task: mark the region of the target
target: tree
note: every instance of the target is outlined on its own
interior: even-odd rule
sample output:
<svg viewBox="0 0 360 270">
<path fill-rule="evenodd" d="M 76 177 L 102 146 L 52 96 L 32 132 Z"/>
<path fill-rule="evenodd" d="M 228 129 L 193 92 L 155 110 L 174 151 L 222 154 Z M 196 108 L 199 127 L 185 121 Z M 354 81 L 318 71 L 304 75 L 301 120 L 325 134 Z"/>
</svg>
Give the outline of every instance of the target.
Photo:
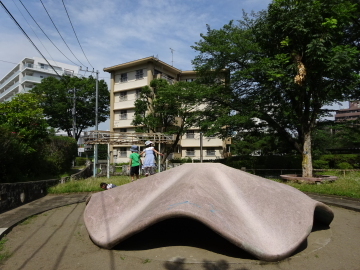
<svg viewBox="0 0 360 270">
<path fill-rule="evenodd" d="M 39 105 L 40 101 L 36 95 L 28 93 L 16 95 L 11 101 L 0 103 L 0 145 L 3 153 L 0 156 L 1 172 L 0 181 L 13 182 L 23 180 L 23 178 L 34 176 L 40 171 L 41 166 L 38 165 L 41 163 L 43 152 L 43 145 L 48 141 L 48 126 L 45 120 L 42 108 Z"/>
<path fill-rule="evenodd" d="M 96 81 L 93 77 L 83 78 L 64 76 L 60 80 L 50 77 L 43 79 L 43 81 L 30 91 L 43 97 L 42 108 L 44 109 L 44 113 L 50 126 L 56 128 L 66 131 L 69 136 L 74 137 L 73 130 L 73 121 L 75 121 L 75 139 L 77 140 L 84 129 L 95 125 L 95 118 L 96 96 L 95 85 Z M 106 121 L 109 115 L 110 95 L 106 84 L 103 79 L 98 82 L 98 123 Z M 75 116 L 74 118 L 73 111 L 75 106 Z"/>
<path fill-rule="evenodd" d="M 132 124 L 136 126 L 136 131 L 152 133 L 159 132 L 170 135 L 175 135 L 175 139 L 173 143 L 165 148 L 162 152 L 165 152 L 164 161 L 169 153 L 173 152 L 182 135 L 184 135 L 189 128 L 193 127 L 197 120 L 198 112 L 198 103 L 195 92 L 202 86 L 194 82 L 178 82 L 174 84 L 170 84 L 164 79 L 155 79 L 151 81 L 150 86 L 145 86 L 140 93 L 140 98 L 135 101 L 135 116 Z"/>
<path fill-rule="evenodd" d="M 211 126 L 220 132 L 219 127 L 226 125 L 228 134 L 232 134 L 249 121 L 253 121 L 253 126 L 268 125 L 277 135 L 291 144 L 293 148 L 303 156 L 302 166 L 303 176 L 312 177 L 311 134 L 320 118 L 328 113 L 324 106 L 358 95 L 360 89 L 359 84 L 359 35 L 353 35 L 359 32 L 359 6 L 355 1 L 339 0 L 320 1 L 310 0 L 299 1 L 291 0 L 274 0 L 267 10 L 251 16 L 244 14 L 244 18 L 236 26 L 232 21 L 219 30 L 213 30 L 208 27 L 208 31 L 194 47 L 200 54 L 192 61 L 202 78 L 202 82 L 210 86 L 201 94 L 209 104 L 201 124 Z M 224 69 L 230 70 L 230 84 L 223 85 L 216 80 L 217 73 Z"/>
<path fill-rule="evenodd" d="M 27 153 L 37 151 L 38 147 L 43 144 L 48 137 L 48 125 L 43 114 L 43 110 L 39 105 L 41 101 L 38 96 L 28 93 L 16 95 L 11 101 L 0 103 L 0 126 L 17 135 L 21 140 L 25 147 L 24 151 Z"/>
</svg>

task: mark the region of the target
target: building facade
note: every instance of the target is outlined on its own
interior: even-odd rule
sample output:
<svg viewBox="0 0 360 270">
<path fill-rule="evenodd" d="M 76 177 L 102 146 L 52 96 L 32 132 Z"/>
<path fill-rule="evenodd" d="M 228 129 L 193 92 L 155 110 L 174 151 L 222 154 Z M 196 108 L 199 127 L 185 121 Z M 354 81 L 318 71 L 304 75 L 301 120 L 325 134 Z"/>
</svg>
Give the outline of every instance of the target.
<svg viewBox="0 0 360 270">
<path fill-rule="evenodd" d="M 103 70 L 111 74 L 110 83 L 110 131 L 115 132 L 135 132 L 135 128 L 132 124 L 135 111 L 135 102 L 139 95 L 143 87 L 149 85 L 152 80 L 158 78 L 166 79 L 170 83 L 174 83 L 180 81 L 191 81 L 196 79 L 196 71 L 182 71 L 154 57 L 148 57 L 106 68 Z M 210 160 L 223 158 L 232 140 L 223 140 L 216 137 L 205 137 L 201 136 L 199 129 L 194 127 L 185 134 L 181 139 L 175 153 L 173 153 L 172 158 L 183 158 L 200 159 L 201 154 L 200 149 L 202 148 L 202 155 L 203 160 Z M 130 154 L 129 149 L 131 145 L 113 145 L 111 150 L 113 154 L 111 158 L 111 162 L 118 163 L 127 162 Z M 200 146 L 200 139 L 202 138 L 202 147 Z"/>
<path fill-rule="evenodd" d="M 20 62 L 3 77 L 0 82 L 0 102 L 9 101 L 17 94 L 27 92 L 35 86 L 35 85 L 40 83 L 42 79 L 50 76 L 54 77 L 58 77 L 57 72 L 60 76 L 63 75 L 78 75 L 79 67 L 77 66 L 67 64 L 48 60 L 51 66 L 43 59 L 38 57 L 34 57 L 32 58 L 25 58 Z"/>
<path fill-rule="evenodd" d="M 360 118 L 360 101 L 349 101 L 349 108 L 347 109 L 341 109 L 337 111 L 336 110 L 335 118 L 335 122 L 345 121 L 352 120 L 356 120 Z"/>
</svg>

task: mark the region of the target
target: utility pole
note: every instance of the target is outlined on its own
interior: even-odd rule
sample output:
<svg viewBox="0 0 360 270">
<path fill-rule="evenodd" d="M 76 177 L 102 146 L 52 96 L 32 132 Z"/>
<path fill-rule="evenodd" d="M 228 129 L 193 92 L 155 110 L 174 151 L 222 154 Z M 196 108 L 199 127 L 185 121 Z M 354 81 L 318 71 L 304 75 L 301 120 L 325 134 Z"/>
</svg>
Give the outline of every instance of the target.
<svg viewBox="0 0 360 270">
<path fill-rule="evenodd" d="M 73 91 L 73 107 L 72 111 L 73 123 L 73 138 L 76 139 L 76 91 L 74 86 Z"/>
<path fill-rule="evenodd" d="M 87 67 L 84 71 L 80 65 L 80 71 L 90 72 L 91 73 L 95 73 L 96 75 L 96 81 L 95 87 L 96 95 L 95 114 L 95 131 L 99 131 L 98 130 L 98 79 L 99 71 L 94 71 L 94 69 L 91 71 L 87 70 L 89 69 Z M 93 173 L 93 177 L 96 177 L 97 172 L 98 156 L 98 144 L 95 144 L 94 147 L 94 160 Z M 96 136 L 98 136 L 98 133 L 96 132 Z"/>
</svg>

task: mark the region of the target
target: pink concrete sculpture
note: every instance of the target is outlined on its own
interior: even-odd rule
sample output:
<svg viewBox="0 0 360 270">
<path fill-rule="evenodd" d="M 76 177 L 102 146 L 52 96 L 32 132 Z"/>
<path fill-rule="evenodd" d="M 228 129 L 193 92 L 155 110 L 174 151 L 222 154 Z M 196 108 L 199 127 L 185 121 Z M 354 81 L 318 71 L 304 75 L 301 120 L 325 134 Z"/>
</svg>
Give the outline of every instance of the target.
<svg viewBox="0 0 360 270">
<path fill-rule="evenodd" d="M 86 207 L 84 214 L 85 225 L 93 242 L 101 247 L 109 249 L 131 236 L 162 220 L 179 217 L 187 217 L 199 221 L 237 246 L 262 260 L 271 261 L 277 261 L 290 256 L 309 235 L 313 226 L 314 218 L 326 225 L 330 224 L 333 218 L 333 211 L 323 203 L 316 201 L 294 188 L 217 163 L 204 163 L 200 164 L 186 164 L 158 174 L 109 190 L 93 194 Z"/>
</svg>

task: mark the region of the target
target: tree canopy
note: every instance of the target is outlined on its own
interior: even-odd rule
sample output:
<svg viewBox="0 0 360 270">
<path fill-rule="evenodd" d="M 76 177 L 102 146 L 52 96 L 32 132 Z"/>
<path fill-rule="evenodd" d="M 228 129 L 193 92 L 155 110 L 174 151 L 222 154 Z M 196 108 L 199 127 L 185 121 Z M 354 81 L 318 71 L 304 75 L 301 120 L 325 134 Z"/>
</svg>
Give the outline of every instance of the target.
<svg viewBox="0 0 360 270">
<path fill-rule="evenodd" d="M 44 111 L 47 121 L 51 127 L 60 129 L 66 131 L 69 136 L 73 136 L 73 117 L 74 101 L 75 103 L 75 139 L 77 140 L 84 129 L 95 125 L 95 112 L 96 96 L 95 85 L 96 81 L 93 77 L 83 78 L 64 76 L 61 80 L 51 77 L 43 79 L 43 81 L 30 91 L 43 97 L 43 102 L 40 104 Z M 103 79 L 98 82 L 98 123 L 106 121 L 109 115 L 110 95 L 108 88 Z"/>
<path fill-rule="evenodd" d="M 36 151 L 38 145 L 41 145 L 48 136 L 48 125 L 44 116 L 43 109 L 39 105 L 41 101 L 36 95 L 28 93 L 16 95 L 11 101 L 0 103 L 0 126 L 6 129 L 20 138 L 24 147 L 23 151 L 30 153 Z"/>
<path fill-rule="evenodd" d="M 203 83 L 210 86 L 200 94 L 209 102 L 201 124 L 220 132 L 227 132 L 227 136 L 246 131 L 243 127 L 251 121 L 253 126 L 264 131 L 269 128 L 284 140 L 288 141 L 294 149 L 303 155 L 303 176 L 312 176 L 311 143 L 311 133 L 321 117 L 329 114 L 324 106 L 353 97 L 359 96 L 359 61 L 360 57 L 359 42 L 360 36 L 353 33 L 359 33 L 360 26 L 359 15 L 360 6 L 355 1 L 339 0 L 320 1 L 310 0 L 299 1 L 289 0 L 275 0 L 269 6 L 268 10 L 249 15 L 245 14 L 242 20 L 237 23 L 231 22 L 218 30 L 208 28 L 208 32 L 201 35 L 202 39 L 192 47 L 200 54 L 192 61 L 201 76 Z M 230 81 L 226 85 L 217 79 L 218 73 L 225 69 L 229 71 Z M 228 129 L 219 129 L 226 125 Z"/>
<path fill-rule="evenodd" d="M 145 86 L 141 91 L 139 99 L 136 100 L 135 105 L 135 116 L 132 124 L 135 125 L 138 132 L 160 132 L 166 134 L 172 134 L 176 136 L 173 144 L 165 148 L 164 152 L 167 154 L 173 152 L 181 137 L 189 129 L 196 123 L 198 116 L 198 105 L 196 93 L 202 86 L 194 82 L 178 82 L 174 84 L 169 84 L 167 80 L 163 79 L 155 79 L 151 81 L 150 86 Z"/>
</svg>

